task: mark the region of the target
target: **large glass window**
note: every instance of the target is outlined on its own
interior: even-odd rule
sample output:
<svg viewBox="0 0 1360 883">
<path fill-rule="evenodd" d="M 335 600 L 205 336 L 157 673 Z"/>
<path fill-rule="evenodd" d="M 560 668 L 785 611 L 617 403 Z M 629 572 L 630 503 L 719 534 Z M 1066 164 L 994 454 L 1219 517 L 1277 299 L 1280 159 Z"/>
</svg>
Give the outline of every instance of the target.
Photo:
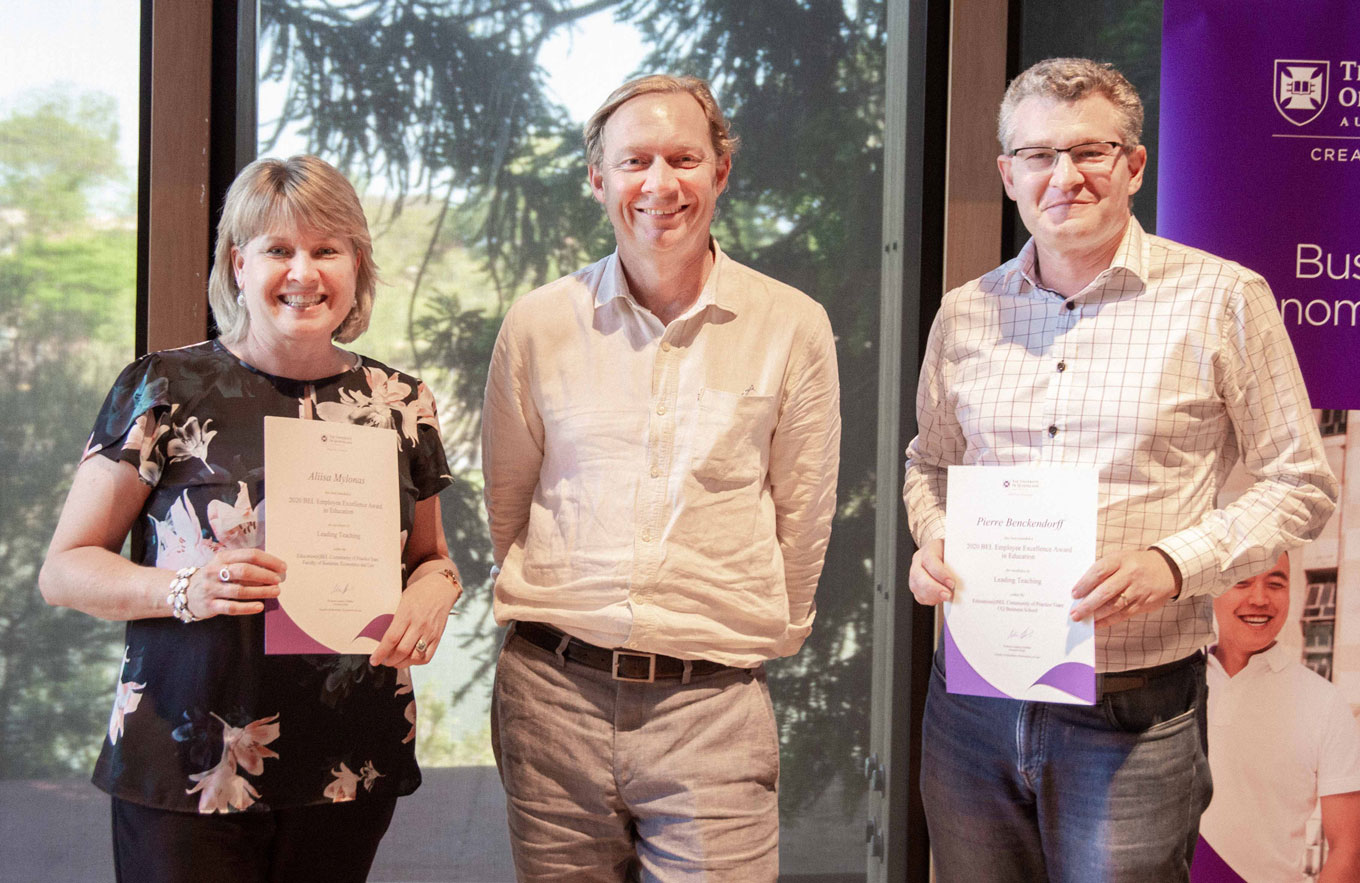
<svg viewBox="0 0 1360 883">
<path fill-rule="evenodd" d="M 48 608 L 37 591 L 36 577 L 74 468 L 104 394 L 122 365 L 133 357 L 136 261 L 136 182 L 139 34 L 137 5 L 120 0 L 51 0 L 42 4 L 10 4 L 0 34 L 0 415 L 0 636 L 0 866 L 6 879 L 33 881 L 110 878 L 107 839 L 89 836 L 90 818 L 107 828 L 107 802 L 86 782 L 107 724 L 121 648 L 121 627 L 82 614 Z"/>
<path fill-rule="evenodd" d="M 427 786 L 403 806 L 373 874 L 380 879 L 511 879 L 501 791 L 490 756 L 487 727 L 490 679 L 499 637 L 491 617 L 490 549 L 480 497 L 478 434 L 486 365 L 503 314 L 516 296 L 607 254 L 613 247 L 609 224 L 587 190 L 580 125 L 613 88 L 637 72 L 695 73 L 710 79 L 743 142 L 714 233 L 733 257 L 803 289 L 826 306 L 838 335 L 845 431 L 837 521 L 822 583 L 816 627 L 800 655 L 770 666 L 783 747 L 783 865 L 787 879 L 864 878 L 862 751 L 868 742 L 879 272 L 883 106 L 884 8 L 882 2 L 735 3 L 717 0 L 522 3 L 262 0 L 259 112 L 261 154 L 317 153 L 338 164 L 365 193 L 378 261 L 387 283 L 360 349 L 422 376 L 436 390 L 456 485 L 442 496 L 448 536 L 470 591 L 435 664 L 417 672 L 420 752 Z"/>
</svg>

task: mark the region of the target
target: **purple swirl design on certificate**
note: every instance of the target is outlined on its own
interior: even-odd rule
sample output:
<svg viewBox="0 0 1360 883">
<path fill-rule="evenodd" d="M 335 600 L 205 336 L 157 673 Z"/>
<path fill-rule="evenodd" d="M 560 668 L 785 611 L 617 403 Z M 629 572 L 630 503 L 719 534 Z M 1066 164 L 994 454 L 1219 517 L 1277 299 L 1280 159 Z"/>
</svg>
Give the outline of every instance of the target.
<svg viewBox="0 0 1360 883">
<path fill-rule="evenodd" d="M 1011 696 L 987 681 L 968 661 L 953 638 L 946 619 L 941 632 L 945 650 L 947 692 L 997 698 L 1023 698 Z M 1075 662 L 1063 662 L 1050 669 L 1038 678 L 1034 683 L 1048 686 L 1066 693 L 1088 704 L 1094 704 L 1096 697 L 1094 670 L 1093 666 Z"/>
<path fill-rule="evenodd" d="M 395 617 L 391 614 L 383 614 L 376 617 L 367 624 L 359 633 L 356 637 L 366 637 L 377 641 L 381 641 L 382 637 Z"/>
<path fill-rule="evenodd" d="M 335 654 L 337 651 L 320 643 L 298 625 L 279 603 L 277 598 L 265 599 L 265 653 L 271 655 L 304 654 Z"/>
<path fill-rule="evenodd" d="M 951 635 L 946 619 L 941 633 L 945 648 L 947 692 L 996 698 L 1014 698 L 997 688 L 980 675 L 964 656 Z"/>
<path fill-rule="evenodd" d="M 1064 662 L 1053 667 L 1038 678 L 1034 683 L 1050 686 L 1077 698 L 1088 704 L 1094 704 L 1096 697 L 1094 668 L 1083 663 L 1071 662 Z"/>
</svg>

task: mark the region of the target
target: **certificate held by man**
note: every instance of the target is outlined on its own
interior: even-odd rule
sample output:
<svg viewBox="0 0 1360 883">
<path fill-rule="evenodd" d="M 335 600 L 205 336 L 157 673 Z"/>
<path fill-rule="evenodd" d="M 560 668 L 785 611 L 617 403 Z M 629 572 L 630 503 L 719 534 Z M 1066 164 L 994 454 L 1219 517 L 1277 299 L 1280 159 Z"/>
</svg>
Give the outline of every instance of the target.
<svg viewBox="0 0 1360 883">
<path fill-rule="evenodd" d="M 950 466 L 948 474 L 948 506 L 946 512 L 945 561 L 957 577 L 953 600 L 944 605 L 947 690 L 953 693 L 1075 704 L 1095 703 L 1094 621 L 1071 622 L 1072 587 L 1096 559 L 1097 469 L 1073 467 Z"/>
<path fill-rule="evenodd" d="M 265 486 L 267 490 L 266 550 L 287 562 L 287 577 L 277 602 L 267 605 L 265 617 L 265 650 L 267 654 L 320 653 L 369 654 L 390 622 L 401 597 L 401 550 L 396 431 L 344 423 L 277 417 L 265 417 Z"/>
</svg>

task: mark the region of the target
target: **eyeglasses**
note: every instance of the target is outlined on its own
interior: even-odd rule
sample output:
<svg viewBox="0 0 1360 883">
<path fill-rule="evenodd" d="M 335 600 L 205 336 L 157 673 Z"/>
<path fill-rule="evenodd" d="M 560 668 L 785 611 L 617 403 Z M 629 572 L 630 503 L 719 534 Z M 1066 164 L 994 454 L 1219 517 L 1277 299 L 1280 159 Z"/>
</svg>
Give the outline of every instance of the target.
<svg viewBox="0 0 1360 883">
<path fill-rule="evenodd" d="M 1054 169 L 1061 154 L 1068 154 L 1074 165 L 1080 170 L 1091 171 L 1107 170 L 1112 167 L 1124 146 L 1119 142 L 1105 141 L 1097 141 L 1078 144 L 1067 148 L 1060 148 L 1044 146 L 1032 146 L 1016 148 L 1010 151 L 1009 155 L 1020 161 L 1025 170 L 1031 172 L 1046 172 Z"/>
</svg>

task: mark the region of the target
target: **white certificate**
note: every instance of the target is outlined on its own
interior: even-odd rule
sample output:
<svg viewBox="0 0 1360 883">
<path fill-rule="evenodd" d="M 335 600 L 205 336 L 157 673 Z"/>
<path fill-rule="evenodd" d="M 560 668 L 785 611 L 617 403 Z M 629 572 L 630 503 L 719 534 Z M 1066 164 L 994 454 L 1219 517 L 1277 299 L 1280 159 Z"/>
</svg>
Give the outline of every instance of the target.
<svg viewBox="0 0 1360 883">
<path fill-rule="evenodd" d="M 957 578 L 952 603 L 946 603 L 944 634 L 948 692 L 1074 704 L 1095 703 L 1094 625 L 1091 617 L 1080 623 L 1071 621 L 1072 587 L 1096 559 L 1097 475 L 1096 468 L 951 466 L 948 473 L 945 560 Z"/>
<path fill-rule="evenodd" d="M 370 654 L 390 622 L 401 596 L 401 552 L 396 431 L 344 423 L 277 417 L 265 417 L 266 550 L 285 561 L 288 570 L 277 602 L 266 604 L 266 654 L 313 653 Z"/>
</svg>

